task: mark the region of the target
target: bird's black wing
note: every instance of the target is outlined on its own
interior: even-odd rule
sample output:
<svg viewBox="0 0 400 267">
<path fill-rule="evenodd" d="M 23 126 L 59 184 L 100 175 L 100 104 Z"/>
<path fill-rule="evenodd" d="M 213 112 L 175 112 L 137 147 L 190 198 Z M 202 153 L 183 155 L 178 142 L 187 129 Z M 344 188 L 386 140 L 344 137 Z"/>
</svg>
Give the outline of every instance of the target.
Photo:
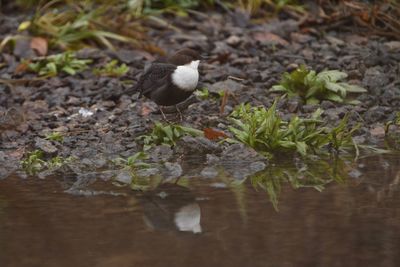
<svg viewBox="0 0 400 267">
<path fill-rule="evenodd" d="M 159 89 L 163 87 L 167 87 L 169 84 L 170 75 L 173 73 L 177 66 L 171 64 L 163 63 L 153 63 L 143 74 L 140 79 L 137 85 L 140 91 L 139 99 L 142 95 L 146 95 L 156 89 Z"/>
</svg>

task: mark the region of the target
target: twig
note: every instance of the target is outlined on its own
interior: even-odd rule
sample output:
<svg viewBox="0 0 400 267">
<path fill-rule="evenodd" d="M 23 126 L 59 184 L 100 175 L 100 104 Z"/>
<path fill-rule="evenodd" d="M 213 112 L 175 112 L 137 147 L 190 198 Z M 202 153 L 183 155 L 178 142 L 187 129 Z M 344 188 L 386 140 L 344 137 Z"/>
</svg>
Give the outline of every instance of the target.
<svg viewBox="0 0 400 267">
<path fill-rule="evenodd" d="M 226 78 L 229 79 L 239 81 L 245 81 L 245 79 L 233 76 L 230 75 Z"/>
<path fill-rule="evenodd" d="M 220 114 L 221 116 L 224 112 L 225 107 L 227 103 L 228 97 L 231 94 L 226 90 L 225 89 L 224 94 L 221 102 L 220 109 Z"/>
<path fill-rule="evenodd" d="M 0 84 L 4 84 L 11 88 L 14 88 L 15 85 L 23 85 L 27 83 L 41 81 L 45 80 L 45 78 L 35 78 L 31 79 L 0 79 Z"/>
</svg>

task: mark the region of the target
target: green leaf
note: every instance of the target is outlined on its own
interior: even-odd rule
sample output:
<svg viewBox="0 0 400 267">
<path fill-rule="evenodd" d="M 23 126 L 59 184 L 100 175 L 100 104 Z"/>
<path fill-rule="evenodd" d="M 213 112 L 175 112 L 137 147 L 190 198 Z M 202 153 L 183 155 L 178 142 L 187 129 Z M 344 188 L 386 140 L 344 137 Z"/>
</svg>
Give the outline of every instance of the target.
<svg viewBox="0 0 400 267">
<path fill-rule="evenodd" d="M 339 83 L 337 84 L 345 88 L 347 92 L 354 93 L 360 93 L 369 92 L 364 88 L 362 87 L 357 85 L 353 85 L 346 83 Z"/>
<path fill-rule="evenodd" d="M 21 23 L 19 24 L 21 25 L 19 25 L 17 30 L 19 31 L 23 31 L 27 29 L 31 26 L 31 21 L 25 21 Z"/>
<path fill-rule="evenodd" d="M 307 144 L 304 142 L 296 142 L 296 147 L 298 152 L 303 156 L 305 156 L 307 153 Z"/>
<path fill-rule="evenodd" d="M 330 93 L 325 95 L 325 99 L 328 100 L 335 102 L 342 103 L 343 101 L 342 97 L 340 97 L 340 96 L 333 93 Z"/>
<path fill-rule="evenodd" d="M 343 87 L 338 84 L 331 82 L 327 82 L 326 81 L 325 86 L 327 89 L 336 93 L 340 91 L 345 90 Z"/>
<path fill-rule="evenodd" d="M 68 74 L 73 75 L 77 74 L 76 73 L 76 71 L 72 68 L 68 66 L 65 66 L 61 69 Z"/>
<path fill-rule="evenodd" d="M 313 71 L 311 71 L 305 76 L 304 80 L 304 84 L 311 87 L 312 86 L 315 84 L 316 72 L 312 70 Z"/>
<path fill-rule="evenodd" d="M 46 64 L 46 68 L 48 69 L 48 73 L 52 75 L 57 75 L 57 67 L 55 63 L 54 62 L 50 62 Z"/>
<path fill-rule="evenodd" d="M 275 85 L 268 91 L 273 92 L 284 92 L 288 91 L 284 86 L 280 85 Z"/>
<path fill-rule="evenodd" d="M 319 80 L 320 79 L 324 80 L 328 82 L 336 82 L 343 79 L 347 78 L 348 75 L 344 72 L 343 72 L 336 70 L 326 70 L 328 71 L 324 71 L 320 72 L 317 76 Z"/>
<path fill-rule="evenodd" d="M 318 92 L 320 88 L 317 86 L 312 86 L 307 92 L 305 96 L 306 98 L 306 99 L 311 97 L 315 95 L 316 95 L 317 91 Z"/>
<path fill-rule="evenodd" d="M 318 98 L 310 97 L 312 98 L 308 98 L 306 101 L 306 104 L 309 105 L 315 105 L 320 103 L 320 100 L 316 99 Z"/>
<path fill-rule="evenodd" d="M 361 101 L 357 100 L 345 100 L 344 103 L 352 105 L 360 105 L 361 103 Z"/>
<path fill-rule="evenodd" d="M 311 118 L 315 120 L 319 120 L 324 111 L 320 108 L 318 108 L 311 116 Z"/>
</svg>

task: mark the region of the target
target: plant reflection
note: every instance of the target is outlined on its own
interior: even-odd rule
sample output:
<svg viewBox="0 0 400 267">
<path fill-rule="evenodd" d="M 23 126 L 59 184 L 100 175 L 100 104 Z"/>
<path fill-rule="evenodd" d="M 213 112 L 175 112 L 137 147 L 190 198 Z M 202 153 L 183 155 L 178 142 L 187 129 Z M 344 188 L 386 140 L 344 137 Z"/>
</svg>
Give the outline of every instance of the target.
<svg viewBox="0 0 400 267">
<path fill-rule="evenodd" d="M 259 173 L 251 177 L 250 178 L 251 183 L 256 190 L 259 188 L 266 191 L 275 209 L 278 210 L 278 200 L 282 185 L 282 184 L 287 182 L 295 189 L 309 187 L 321 192 L 325 187 L 325 186 L 333 181 L 340 183 L 344 183 L 345 182 L 349 172 L 352 168 L 350 163 L 340 158 L 336 158 L 331 160 L 322 160 L 302 162 L 301 164 L 283 164 L 281 163 L 269 166 L 266 170 Z"/>
</svg>

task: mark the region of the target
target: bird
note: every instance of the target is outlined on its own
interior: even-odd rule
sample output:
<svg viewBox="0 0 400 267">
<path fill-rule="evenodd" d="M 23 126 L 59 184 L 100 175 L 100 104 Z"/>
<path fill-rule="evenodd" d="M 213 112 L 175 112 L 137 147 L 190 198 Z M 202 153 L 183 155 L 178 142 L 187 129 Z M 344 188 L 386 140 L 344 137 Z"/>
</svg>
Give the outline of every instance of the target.
<svg viewBox="0 0 400 267">
<path fill-rule="evenodd" d="M 165 120 L 167 120 L 161 106 L 175 106 L 182 121 L 182 115 L 177 105 L 190 97 L 195 90 L 199 80 L 199 73 L 198 69 L 200 61 L 203 57 L 196 51 L 189 48 L 184 48 L 177 51 L 177 52 L 163 60 L 155 61 L 148 67 L 144 70 L 136 86 L 140 93 L 138 99 L 144 96 L 156 103 L 159 107 L 161 113 Z"/>
</svg>

